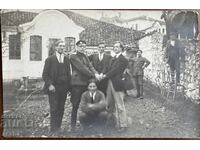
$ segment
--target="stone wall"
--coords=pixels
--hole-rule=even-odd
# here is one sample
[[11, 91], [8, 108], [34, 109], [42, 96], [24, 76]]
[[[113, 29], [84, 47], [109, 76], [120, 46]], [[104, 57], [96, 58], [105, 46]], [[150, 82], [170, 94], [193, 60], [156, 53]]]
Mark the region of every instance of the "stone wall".
[[[157, 86], [161, 88], [168, 88], [169, 84], [171, 80], [170, 75], [170, 71], [169, 66], [166, 62], [164, 58], [165, 50], [162, 46], [163, 37], [160, 33], [155, 33], [155, 34], [140, 41], [140, 47], [143, 51], [143, 56], [150, 60], [151, 64], [145, 70], [145, 79]], [[183, 93], [185, 97], [189, 98], [190, 99], [195, 102], [199, 102], [199, 90], [200, 72], [199, 67], [200, 65], [199, 60], [200, 56], [199, 52], [198, 41], [181, 40], [182, 45], [184, 48], [185, 57], [185, 61], [181, 62], [181, 69], [180, 82], [181, 86], [179, 88], [178, 86], [178, 91]]]
[[182, 43], [184, 45], [185, 49], [185, 66], [183, 65], [181, 73], [181, 82], [184, 86], [185, 88], [185, 92], [186, 96], [195, 100], [198, 100], [199, 98], [199, 84], [200, 78], [199, 61], [200, 56], [199, 54], [199, 50], [198, 43], [193, 41], [189, 41], [183, 40]]

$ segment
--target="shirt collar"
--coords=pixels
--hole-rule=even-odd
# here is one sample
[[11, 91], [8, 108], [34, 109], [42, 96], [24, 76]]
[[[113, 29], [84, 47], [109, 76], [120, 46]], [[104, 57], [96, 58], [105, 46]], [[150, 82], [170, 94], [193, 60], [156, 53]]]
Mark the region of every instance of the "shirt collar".
[[[96, 90], [93, 94], [93, 100], [96, 94]], [[89, 92], [90, 96], [91, 98], [92, 96], [92, 92]]]
[[77, 54], [80, 55], [85, 55], [85, 53], [77, 51]]
[[98, 55], [100, 59], [104, 59], [103, 58], [104, 53], [100, 53], [99, 51]]
[[116, 55], [115, 57], [117, 58], [123, 53], [121, 52], [117, 54]]
[[[59, 63], [61, 63], [65, 62], [64, 61], [64, 54], [62, 52], [61, 54], [56, 51], [56, 56]], [[61, 62], [60, 61], [60, 55], [61, 57]]]
[[104, 55], [104, 53], [100, 53], [99, 51], [98, 55], [100, 56]]
[[65, 55], [62, 53], [61, 54], [56, 51], [56, 56], [58, 56], [59, 58], [60, 55], [63, 56]]

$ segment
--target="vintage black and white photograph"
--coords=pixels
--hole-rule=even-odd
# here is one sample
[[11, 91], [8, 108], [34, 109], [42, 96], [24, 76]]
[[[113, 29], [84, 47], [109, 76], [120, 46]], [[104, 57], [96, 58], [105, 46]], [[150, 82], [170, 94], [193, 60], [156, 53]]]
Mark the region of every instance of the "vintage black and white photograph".
[[1, 9], [1, 44], [2, 72], [3, 112], [2, 116], [3, 138], [96, 138], [100, 139], [107, 138], [200, 138], [200, 133], [200, 68], [199, 15], [199, 10], [117, 10], [107, 10], [99, 9], [95, 10], [63, 9]]

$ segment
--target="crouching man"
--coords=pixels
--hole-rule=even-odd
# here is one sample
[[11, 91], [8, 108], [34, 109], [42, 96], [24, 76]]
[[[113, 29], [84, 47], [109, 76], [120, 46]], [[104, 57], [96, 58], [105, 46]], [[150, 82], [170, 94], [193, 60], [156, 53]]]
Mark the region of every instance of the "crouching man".
[[105, 127], [105, 126], [107, 119], [108, 114], [106, 110], [106, 104], [105, 97], [103, 93], [97, 89], [96, 80], [94, 79], [90, 79], [88, 83], [88, 90], [83, 93], [81, 99], [80, 107], [79, 112], [79, 119], [84, 131], [88, 131], [89, 129], [93, 129], [94, 126], [95, 128], [96, 129], [104, 129], [101, 127]]

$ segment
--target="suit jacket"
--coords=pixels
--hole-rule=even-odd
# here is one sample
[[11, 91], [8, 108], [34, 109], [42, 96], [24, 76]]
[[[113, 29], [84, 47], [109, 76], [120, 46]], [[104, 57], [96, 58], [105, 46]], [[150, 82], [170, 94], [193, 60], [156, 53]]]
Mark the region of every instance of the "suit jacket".
[[[46, 94], [48, 91], [49, 86], [52, 84], [52, 85], [56, 86], [56, 81], [58, 76], [57, 72], [58, 74], [58, 70], [59, 66], [58, 68], [59, 63], [57, 59], [56, 55], [53, 55], [49, 57], [45, 60], [45, 63], [43, 71], [42, 77], [45, 83], [43, 89]], [[66, 66], [67, 78], [68, 79], [66, 85], [65, 84], [67, 90], [68, 88], [69, 90], [70, 85], [70, 81], [71, 77], [70, 72], [70, 63], [69, 58], [65, 56], [64, 59], [64, 65]]]
[[[81, 97], [80, 110], [85, 113], [87, 114], [88, 113], [92, 111], [92, 112], [96, 112], [97, 113], [103, 111], [107, 110], [106, 109], [106, 104], [105, 97], [103, 93], [101, 91], [97, 90], [96, 93], [95, 98], [94, 96], [93, 103], [91, 97], [90, 98], [90, 93], [89, 91], [85, 91], [82, 95]], [[90, 110], [90, 107], [89, 109], [88, 104], [93, 104], [95, 109], [94, 110]]]
[[116, 91], [124, 91], [124, 82], [122, 81], [123, 77], [124, 70], [126, 69], [128, 64], [128, 60], [121, 54], [117, 59], [114, 59], [109, 70], [106, 74], [106, 78], [110, 78], [112, 82], [113, 86]]
[[111, 56], [104, 53], [103, 58], [100, 62], [99, 58], [99, 54], [94, 54], [90, 56], [89, 57], [89, 58], [93, 66], [96, 70], [98, 73], [102, 73], [105, 74], [109, 69], [112, 57]]
[[176, 60], [179, 61], [179, 56], [183, 62], [185, 59], [185, 55], [184, 48], [180, 41], [177, 39], [175, 40], [175, 44], [173, 47], [170, 43], [170, 40], [167, 42], [165, 56], [168, 60], [168, 61], [172, 61], [170, 60], [173, 59], [176, 61]]
[[79, 52], [75, 53], [77, 54], [72, 54], [70, 57], [71, 67], [72, 65], [72, 70], [71, 85], [86, 86], [89, 79], [91, 78], [95, 78], [95, 73], [97, 73], [96, 71], [90, 62], [88, 57], [86, 55]]
[[144, 69], [141, 68], [144, 66], [144, 63], [146, 68], [150, 63], [151, 62], [144, 57], [138, 57], [140, 58], [137, 57], [135, 58], [130, 59], [133, 61], [133, 67], [132, 74], [133, 76], [140, 75], [144, 75]]

